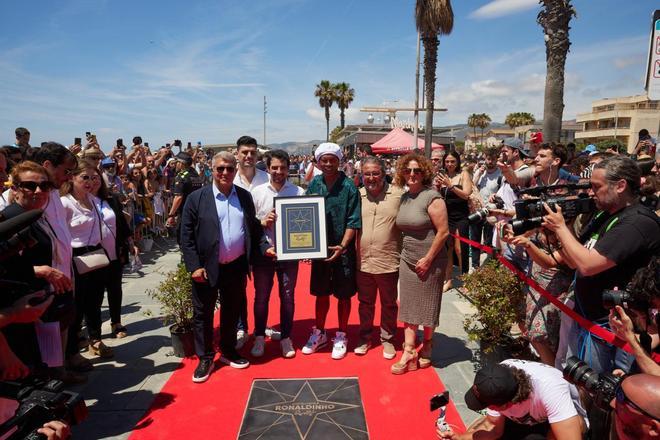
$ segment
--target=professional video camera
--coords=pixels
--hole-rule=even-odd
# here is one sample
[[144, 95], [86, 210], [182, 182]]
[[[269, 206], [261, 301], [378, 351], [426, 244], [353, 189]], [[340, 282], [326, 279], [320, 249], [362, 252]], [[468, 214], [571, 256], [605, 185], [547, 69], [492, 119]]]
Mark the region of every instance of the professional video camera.
[[575, 356], [572, 356], [566, 360], [566, 364], [563, 373], [565, 379], [579, 388], [587, 392], [589, 396], [593, 399], [595, 405], [602, 410], [607, 411], [611, 410], [610, 403], [615, 396], [616, 391], [624, 377], [618, 377], [608, 373], [598, 374], [585, 363]]
[[[538, 227], [542, 224], [543, 218], [546, 214], [544, 203], [548, 204], [551, 209], [556, 210], [557, 206], [561, 207], [563, 216], [568, 219], [573, 218], [580, 214], [589, 213], [595, 210], [595, 200], [584, 193], [579, 193], [580, 190], [590, 189], [590, 184], [585, 183], [583, 184], [566, 184], [545, 186], [541, 186], [525, 189], [518, 192], [518, 196], [527, 195], [533, 196], [536, 198], [526, 199], [521, 199], [514, 202], [514, 207], [516, 214], [516, 219], [509, 222], [511, 224], [514, 235], [519, 235], [525, 232]], [[558, 190], [562, 190], [562, 195], [551, 195]]]
[[486, 220], [486, 218], [490, 215], [490, 211], [494, 209], [504, 209], [504, 201], [498, 196], [493, 197], [493, 203], [489, 203], [483, 208], [476, 211], [472, 214], [468, 216], [468, 221], [471, 223], [480, 223]]
[[29, 226], [40, 218], [43, 213], [43, 210], [31, 210], [4, 221], [0, 217], [0, 262], [4, 261], [26, 248], [32, 246], [37, 243], [30, 230]]
[[18, 401], [20, 405], [14, 416], [0, 426], [0, 438], [15, 429], [15, 430], [6, 440], [31, 439], [40, 439], [44, 437], [36, 432], [46, 423], [53, 420], [61, 420], [70, 425], [78, 424], [87, 418], [88, 411], [84, 401], [79, 394], [63, 390], [63, 382], [55, 380], [47, 381], [38, 378], [34, 378], [27, 382], [16, 382], [10, 381], [0, 382], [0, 397]]

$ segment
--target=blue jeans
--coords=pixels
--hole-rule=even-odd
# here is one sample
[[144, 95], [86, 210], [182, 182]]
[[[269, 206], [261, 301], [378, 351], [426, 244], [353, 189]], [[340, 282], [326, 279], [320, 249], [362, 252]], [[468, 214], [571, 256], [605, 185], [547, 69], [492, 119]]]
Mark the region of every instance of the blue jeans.
[[[566, 358], [576, 356], [589, 365], [596, 373], [611, 372], [615, 369], [620, 368], [626, 373], [630, 371], [634, 358], [632, 355], [594, 336], [582, 328], [575, 321], [571, 331]], [[604, 327], [609, 329], [609, 325]]]
[[253, 266], [253, 270], [255, 291], [254, 312], [255, 322], [255, 336], [265, 336], [265, 332], [267, 321], [270, 296], [274, 281], [274, 275], [277, 274], [280, 302], [280, 317], [281, 335], [282, 339], [290, 337], [293, 323], [294, 309], [294, 292], [297, 280], [298, 266], [298, 261], [289, 261], [285, 262], [277, 262], [265, 265], [257, 265]]

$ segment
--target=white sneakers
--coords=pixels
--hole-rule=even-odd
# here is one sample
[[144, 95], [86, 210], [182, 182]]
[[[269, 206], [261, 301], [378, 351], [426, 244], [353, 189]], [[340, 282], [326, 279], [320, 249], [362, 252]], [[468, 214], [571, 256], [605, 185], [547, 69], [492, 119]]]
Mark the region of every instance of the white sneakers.
[[276, 341], [281, 339], [281, 332], [271, 327], [267, 327], [265, 330], [265, 336], [271, 338], [269, 339], [274, 340]]
[[265, 337], [263, 336], [255, 336], [255, 341], [252, 348], [250, 353], [254, 357], [259, 357], [263, 356], [264, 352], [265, 342]]
[[[306, 344], [302, 349], [302, 354], [310, 354], [314, 353], [327, 344], [328, 341], [325, 333], [313, 326], [312, 332]], [[348, 341], [346, 337], [346, 333], [338, 331], [333, 340], [332, 359], [341, 359], [346, 356]]]
[[290, 338], [285, 338], [280, 341], [280, 343], [282, 352], [282, 356], [285, 358], [291, 358], [295, 357], [296, 352], [293, 346], [292, 342]]
[[245, 344], [249, 338], [249, 335], [243, 330], [238, 330], [237, 333], [237, 341], [235, 347], [239, 351]]
[[327, 344], [327, 337], [325, 333], [313, 326], [312, 332], [306, 344], [302, 349], [302, 353], [308, 355], [316, 352], [320, 348]]
[[346, 355], [348, 342], [346, 336], [345, 332], [341, 332], [337, 331], [333, 342], [332, 359], [338, 360], [344, 358]]

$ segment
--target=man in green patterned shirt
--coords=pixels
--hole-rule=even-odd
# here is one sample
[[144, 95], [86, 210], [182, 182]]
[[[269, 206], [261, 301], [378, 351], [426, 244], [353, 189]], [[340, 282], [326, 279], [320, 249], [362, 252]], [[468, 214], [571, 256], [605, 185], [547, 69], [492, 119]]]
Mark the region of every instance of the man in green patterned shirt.
[[310, 293], [316, 297], [316, 323], [308, 340], [302, 350], [302, 354], [311, 354], [328, 343], [325, 328], [325, 323], [330, 304], [330, 295], [334, 295], [338, 300], [338, 316], [339, 328], [333, 341], [332, 359], [341, 359], [346, 355], [348, 341], [346, 335], [351, 306], [351, 299], [356, 293], [356, 256], [355, 241], [356, 231], [361, 228], [361, 210], [360, 197], [357, 189], [353, 183], [339, 168], [342, 155], [340, 147], [333, 143], [321, 143], [315, 152], [315, 157], [323, 174], [312, 179], [306, 193], [325, 197], [325, 205], [329, 258], [322, 261], [313, 261], [310, 284]]

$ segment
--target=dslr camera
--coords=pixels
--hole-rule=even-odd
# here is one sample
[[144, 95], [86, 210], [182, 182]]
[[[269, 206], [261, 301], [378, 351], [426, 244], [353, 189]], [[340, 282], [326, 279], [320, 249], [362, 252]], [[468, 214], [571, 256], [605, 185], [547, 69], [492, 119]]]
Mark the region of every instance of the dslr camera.
[[[516, 214], [516, 219], [510, 221], [514, 235], [519, 235], [541, 226], [543, 218], [546, 214], [544, 203], [547, 203], [550, 208], [556, 211], [556, 207], [561, 207], [564, 218], [569, 219], [575, 218], [580, 214], [589, 213], [595, 211], [595, 200], [584, 193], [579, 193], [579, 190], [590, 189], [590, 184], [586, 183], [584, 184], [565, 184], [559, 185], [541, 186], [519, 191], [519, 195], [526, 195], [536, 196], [536, 198], [528, 199], [521, 199], [514, 202], [514, 207]], [[549, 196], [557, 190], [564, 190], [566, 193], [559, 196]]]
[[618, 377], [608, 373], [598, 374], [585, 363], [574, 355], [567, 359], [563, 374], [565, 379], [587, 393], [593, 400], [595, 405], [603, 411], [611, 411], [610, 402], [615, 396], [616, 391], [624, 377]]
[[602, 304], [604, 308], [608, 310], [612, 309], [616, 306], [619, 306], [625, 309], [631, 309], [645, 312], [651, 308], [650, 304], [646, 299], [637, 297], [627, 290], [603, 290], [602, 295]]
[[499, 196], [495, 196], [492, 203], [487, 204], [484, 208], [478, 210], [468, 216], [468, 221], [473, 224], [478, 223], [484, 222], [489, 215], [491, 210], [496, 209], [504, 209], [504, 202]]
[[19, 407], [13, 416], [0, 426], [0, 438], [15, 428], [15, 430], [6, 440], [31, 439], [35, 440], [45, 438], [36, 431], [46, 423], [53, 420], [61, 420], [70, 425], [77, 425], [87, 418], [88, 411], [84, 401], [79, 394], [63, 390], [64, 386], [63, 382], [56, 380], [47, 381], [37, 378], [28, 381], [17, 382], [11, 381], [0, 382], [0, 397], [18, 401]]

